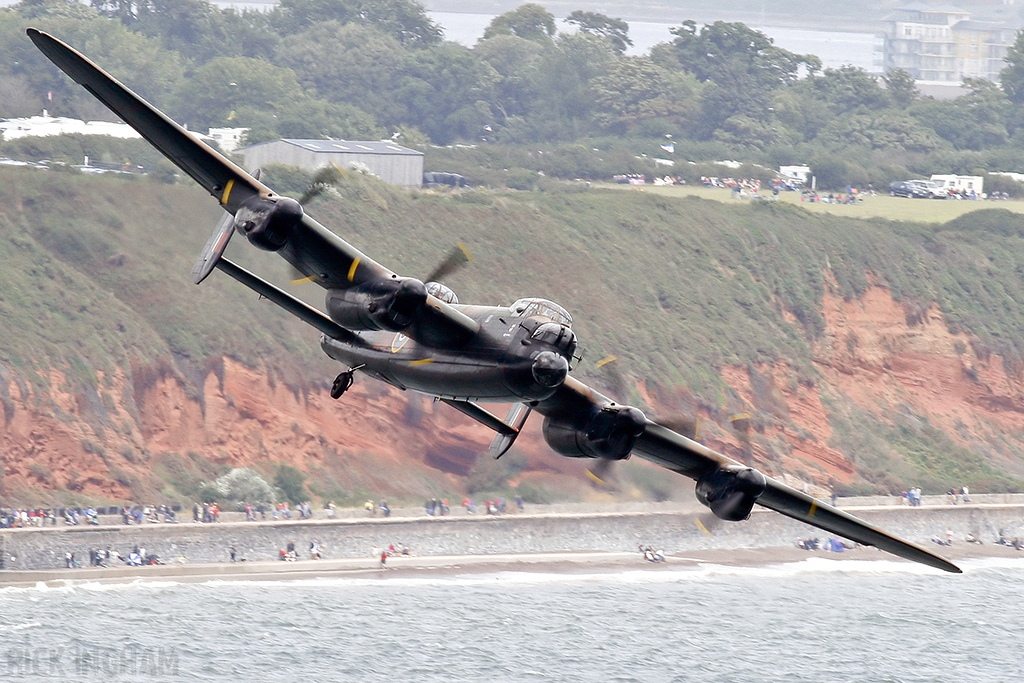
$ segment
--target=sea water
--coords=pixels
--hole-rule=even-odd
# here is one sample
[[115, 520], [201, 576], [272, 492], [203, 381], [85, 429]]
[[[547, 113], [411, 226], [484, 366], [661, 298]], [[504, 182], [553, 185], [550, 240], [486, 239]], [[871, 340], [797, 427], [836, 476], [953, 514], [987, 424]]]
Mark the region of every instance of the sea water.
[[1024, 559], [967, 560], [959, 577], [909, 563], [883, 561], [833, 561], [815, 558], [803, 562], [763, 567], [702, 566], [587, 574], [506, 573], [372, 578], [331, 577], [285, 581], [216, 580], [193, 584], [162, 581], [0, 589], [0, 680], [117, 681], [121, 680], [216, 681], [545, 681], [857, 682], [1012, 681], [1024, 679], [1021, 608], [1024, 603]]

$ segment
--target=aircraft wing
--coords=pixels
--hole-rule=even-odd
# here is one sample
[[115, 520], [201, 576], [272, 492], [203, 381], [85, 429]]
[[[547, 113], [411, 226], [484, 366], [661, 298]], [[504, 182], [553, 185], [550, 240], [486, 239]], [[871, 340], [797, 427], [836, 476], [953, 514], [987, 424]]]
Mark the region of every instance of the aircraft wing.
[[[849, 514], [758, 472], [757, 477], [764, 477], [763, 489], [758, 489], [754, 503], [861, 544], [874, 546], [897, 556], [949, 572], [960, 573], [960, 568], [926, 549], [903, 540]], [[653, 421], [647, 420], [633, 446], [632, 453], [700, 482], [704, 480], [715, 481], [716, 474], [722, 473], [717, 485], [727, 490], [733, 481], [728, 478], [738, 472], [757, 471]], [[539, 403], [535, 410], [551, 419], [569, 424], [584, 425], [587, 415], [616, 404], [574, 378], [568, 378], [551, 399]]]
[[[244, 203], [255, 196], [268, 197], [276, 196], [272, 190], [141, 98], [83, 55], [59, 39], [30, 27], [27, 34], [44, 55], [138, 132], [172, 162], [214, 196], [228, 213], [235, 214]], [[395, 274], [366, 256], [304, 213], [278, 253], [302, 273], [325, 288], [341, 289], [390, 278]], [[426, 304], [417, 315], [408, 335], [428, 343], [442, 344], [447, 340], [469, 338], [479, 330], [477, 324], [452, 306], [429, 295]]]
[[[29, 27], [27, 34], [44, 55], [133, 128], [179, 168], [214, 196], [228, 212], [235, 214], [243, 202], [255, 195], [270, 197], [275, 192], [134, 93], [76, 50], [53, 36]], [[383, 274], [386, 278], [391, 273], [339, 238], [314, 220], [304, 215], [300, 226], [281, 254], [302, 272], [326, 287], [346, 287]]]
[[[765, 477], [766, 489], [755, 499], [757, 504], [803, 522], [862, 544], [873, 546], [901, 557], [949, 572], [960, 573], [960, 568], [926, 549], [898, 538], [845, 512], [769, 477]], [[690, 477], [698, 478], [721, 467], [744, 467], [735, 461], [652, 421], [639, 438], [634, 450], [637, 455]]]

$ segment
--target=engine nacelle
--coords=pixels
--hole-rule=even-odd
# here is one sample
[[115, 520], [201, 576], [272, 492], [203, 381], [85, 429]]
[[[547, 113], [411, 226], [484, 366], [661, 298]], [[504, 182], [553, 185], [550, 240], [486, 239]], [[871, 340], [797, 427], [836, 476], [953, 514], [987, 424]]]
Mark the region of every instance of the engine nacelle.
[[254, 195], [242, 203], [235, 213], [234, 222], [235, 229], [242, 233], [254, 246], [267, 251], [278, 251], [286, 244], [294, 227], [303, 219], [303, 209], [296, 200], [283, 196], [266, 197]]
[[426, 303], [427, 291], [422, 281], [412, 278], [396, 278], [367, 283], [358, 287], [342, 290], [330, 290], [327, 295], [326, 304], [328, 315], [341, 326], [350, 329], [401, 331], [410, 325], [420, 307]]
[[603, 458], [615, 460], [620, 460], [628, 458], [638, 438], [643, 432], [647, 424], [646, 416], [639, 409], [628, 406], [607, 406], [590, 417], [582, 427], [555, 421], [546, 417], [543, 427], [543, 434], [550, 447], [558, 453], [571, 457]]
[[766, 490], [767, 483], [764, 475], [756, 469], [738, 466], [718, 468], [701, 477], [697, 482], [695, 492], [697, 499], [712, 510], [717, 517], [729, 521], [741, 521], [748, 518], [756, 501]]

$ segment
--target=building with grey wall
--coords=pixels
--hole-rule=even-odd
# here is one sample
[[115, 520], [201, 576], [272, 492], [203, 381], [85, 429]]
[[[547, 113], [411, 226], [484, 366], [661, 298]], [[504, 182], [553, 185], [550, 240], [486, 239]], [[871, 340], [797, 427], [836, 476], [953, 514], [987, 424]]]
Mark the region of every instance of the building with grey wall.
[[235, 151], [244, 158], [244, 166], [250, 171], [272, 164], [280, 164], [302, 168], [312, 171], [334, 163], [343, 168], [362, 165], [389, 184], [405, 187], [418, 187], [422, 186], [424, 156], [421, 152], [398, 145], [390, 141], [360, 141], [281, 139], [240, 148]]
[[1015, 26], [1007, 23], [972, 20], [969, 12], [951, 5], [933, 6], [919, 2], [897, 8], [883, 19], [887, 25], [885, 37], [885, 71], [897, 68], [907, 70], [918, 82], [938, 84], [960, 84], [964, 78], [981, 78], [997, 81], [1008, 50], [1015, 40]]

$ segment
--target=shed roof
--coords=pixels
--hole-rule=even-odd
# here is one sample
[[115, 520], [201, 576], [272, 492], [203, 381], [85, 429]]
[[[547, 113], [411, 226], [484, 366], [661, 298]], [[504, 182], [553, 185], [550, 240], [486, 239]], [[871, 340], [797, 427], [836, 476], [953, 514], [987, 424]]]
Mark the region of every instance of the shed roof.
[[[344, 153], [419, 156], [423, 156], [423, 152], [401, 146], [389, 141], [356, 141], [309, 139], [282, 139], [274, 142], [283, 142], [316, 153]], [[260, 145], [273, 144], [268, 142], [249, 146], [240, 150], [251, 149]]]

